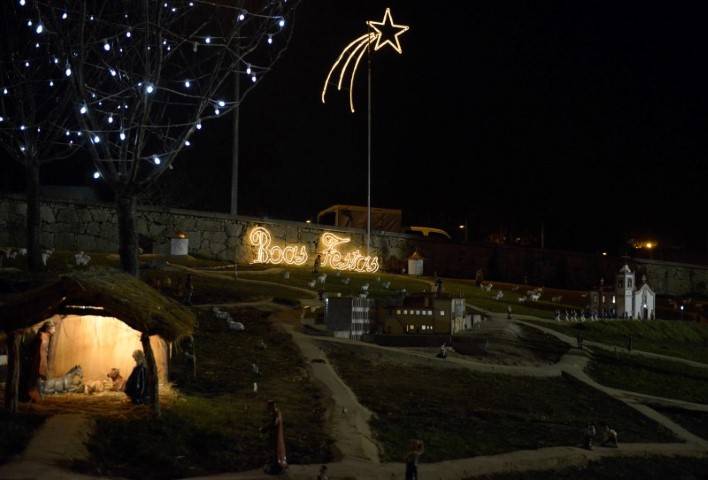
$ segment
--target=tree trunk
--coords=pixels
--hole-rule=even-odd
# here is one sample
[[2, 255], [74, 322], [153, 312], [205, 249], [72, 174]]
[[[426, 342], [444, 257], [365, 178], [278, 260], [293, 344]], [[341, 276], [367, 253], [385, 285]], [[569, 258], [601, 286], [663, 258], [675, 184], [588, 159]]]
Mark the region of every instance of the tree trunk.
[[159, 383], [159, 379], [157, 367], [153, 351], [150, 342], [150, 337], [145, 332], [141, 336], [141, 341], [147, 365], [147, 382], [150, 395], [151, 407], [156, 416], [160, 417]]
[[41, 219], [40, 215], [39, 174], [39, 165], [35, 160], [31, 160], [26, 166], [27, 211], [27, 237], [26, 241], [28, 266], [30, 271], [37, 272], [41, 270], [42, 266], [40, 246], [40, 233]]
[[21, 335], [19, 331], [14, 331], [7, 334], [8, 359], [6, 385], [5, 392], [5, 406], [7, 411], [12, 414], [16, 413], [17, 409], [19, 392], [20, 366], [20, 347]]
[[129, 194], [122, 194], [117, 196], [117, 211], [119, 231], [119, 251], [122, 269], [126, 272], [135, 276], [139, 275], [138, 241], [136, 229], [135, 213], [136, 211], [136, 196]]

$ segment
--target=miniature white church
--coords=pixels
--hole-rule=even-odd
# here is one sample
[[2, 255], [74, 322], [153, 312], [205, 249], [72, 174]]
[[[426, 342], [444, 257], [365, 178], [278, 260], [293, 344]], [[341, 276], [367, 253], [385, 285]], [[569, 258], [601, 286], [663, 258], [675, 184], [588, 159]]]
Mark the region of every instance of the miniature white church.
[[635, 279], [635, 275], [625, 263], [617, 275], [616, 290], [616, 310], [618, 318], [626, 318], [647, 320], [655, 318], [655, 293], [646, 282], [646, 276], [642, 277], [642, 285], [637, 290]]

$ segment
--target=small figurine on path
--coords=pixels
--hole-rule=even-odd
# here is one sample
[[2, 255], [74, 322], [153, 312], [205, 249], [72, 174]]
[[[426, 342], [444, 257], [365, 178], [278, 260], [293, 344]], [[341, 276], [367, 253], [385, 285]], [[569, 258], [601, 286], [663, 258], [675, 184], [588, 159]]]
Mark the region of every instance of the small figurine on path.
[[417, 468], [420, 456], [424, 453], [424, 445], [422, 440], [416, 439], [412, 439], [409, 446], [409, 451], [406, 457], [406, 463], [405, 480], [419, 480]]
[[446, 359], [448, 355], [447, 351], [447, 347], [446, 343], [443, 343], [440, 348], [440, 350], [438, 354], [437, 353], [437, 357], [442, 359]]
[[592, 443], [595, 436], [597, 432], [594, 423], [590, 423], [586, 428], [584, 434], [584, 448], [589, 449], [587, 450], [592, 450]]
[[627, 343], [627, 349], [628, 353], [631, 353], [632, 351], [632, 335], [628, 335], [627, 338], [626, 345]]
[[578, 332], [576, 338], [577, 344], [577, 348], [580, 350], [584, 349], [583, 348], [583, 338], [582, 333]]
[[602, 446], [608, 446], [618, 448], [618, 438], [617, 431], [612, 428], [608, 425], [605, 425], [604, 433], [605, 437], [604, 442], [603, 440]]
[[508, 305], [507, 308], [507, 319], [510, 320], [512, 319], [512, 309], [511, 305]]
[[317, 254], [317, 255], [314, 262], [313, 271], [314, 274], [318, 274], [321, 264], [322, 259], [320, 254]]
[[261, 428], [261, 432], [267, 434], [267, 447], [270, 451], [271, 457], [270, 463], [265, 466], [264, 472], [270, 474], [279, 474], [284, 472], [288, 467], [284, 439], [282, 414], [275, 404], [274, 400], [268, 400], [268, 409], [270, 417], [268, 424]]
[[322, 465], [320, 468], [317, 478], [317, 480], [329, 480], [327, 473], [328, 468], [327, 465]]

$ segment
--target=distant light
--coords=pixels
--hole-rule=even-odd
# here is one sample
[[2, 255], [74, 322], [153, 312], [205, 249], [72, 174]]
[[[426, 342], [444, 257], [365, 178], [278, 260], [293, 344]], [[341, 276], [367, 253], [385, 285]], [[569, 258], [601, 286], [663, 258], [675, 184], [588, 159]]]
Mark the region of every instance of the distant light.
[[3, 90], [3, 94], [6, 95], [8, 94], [8, 92], [7, 88], [4, 88]]
[[184, 83], [184, 84], [186, 88], [190, 88], [191, 86], [191, 82], [188, 80], [187, 79]]
[[267, 41], [269, 45], [273, 43], [272, 35], [270, 35], [269, 34], [268, 39]]
[[71, 68], [67, 67], [65, 71], [65, 75], [66, 77], [70, 77], [72, 75], [72, 71]]
[[221, 100], [220, 100], [216, 103], [218, 103], [219, 107], [224, 107], [225, 105], [225, 101]]
[[109, 116], [108, 121], [109, 124], [112, 124], [114, 120], [113, 117], [114, 116]]
[[100, 172], [97, 171], [93, 173], [93, 178], [95, 179], [99, 179], [101, 176]]
[[105, 43], [104, 43], [103, 47], [104, 51], [108, 52], [109, 50], [110, 52], [111, 47], [109, 43], [107, 42]]
[[644, 248], [650, 249], [654, 248], [655, 245], [651, 242], [646, 242], [644, 246], [646, 247]]
[[146, 88], [146, 93], [148, 94], [152, 94], [154, 91], [154, 86], [152, 84], [148, 84]]
[[245, 17], [244, 13], [240, 13], [238, 17], [239, 22], [240, 21], [242, 21], [246, 18]]
[[95, 142], [96, 144], [101, 142], [101, 138], [97, 135], [95, 135], [92, 140], [93, 140], [94, 144]]
[[119, 136], [121, 141], [124, 141], [126, 138], [126, 136], [124, 132], [121, 132]]
[[50, 80], [49, 85], [51, 87], [55, 86], [54, 85], [54, 82]]
[[602, 252], [602, 256], [607, 256], [607, 252]]
[[464, 229], [466, 227], [462, 224], [461, 224], [457, 227], [460, 229]]
[[310, 224], [311, 222], [311, 220], [307, 219], [305, 222], [305, 223]]
[[156, 155], [154, 156], [153, 157], [153, 161], [155, 165], [160, 165], [161, 163], [161, 162], [160, 158]]
[[38, 24], [35, 30], [37, 34], [42, 34], [44, 30], [44, 28], [42, 24]]
[[191, 142], [188, 140], [187, 140], [184, 142], [185, 146], [191, 146]]
[[210, 44], [211, 42], [211, 37], [206, 37], [205, 42], [206, 44]]
[[116, 70], [112, 68], [109, 71], [111, 76], [115, 77], [117, 74]]
[[29, 61], [26, 61], [24, 65], [25, 65], [25, 67], [29, 68], [30, 66], [30, 65]]
[[684, 305], [681, 305], [680, 308], [681, 311], [685, 310], [684, 309]]
[[220, 115], [220, 110], [217, 108], [215, 108], [214, 112], [216, 116]]
[[19, 4], [22, 6], [25, 6], [26, 2], [26, 0], [19, 0]]
[[88, 109], [87, 108], [84, 104], [80, 109], [80, 113], [82, 114], [86, 114]]
[[131, 38], [132, 34], [129, 30], [127, 33], [126, 31], [126, 36], [127, 38]]
[[285, 19], [281, 18], [278, 23], [279, 27], [283, 28], [285, 25]]
[[249, 66], [248, 64], [246, 71], [247, 74], [250, 75], [252, 71], [251, 68], [250, 64]]
[[68, 17], [68, 15], [65, 11], [62, 15], [62, 20], [66, 20]]
[[196, 129], [199, 130], [203, 129], [202, 128], [202, 124], [201, 123], [197, 123], [196, 125]]
[[257, 80], [256, 76], [254, 74], [251, 78], [252, 82], [254, 82], [254, 84]]
[[26, 127], [25, 125], [20, 125], [20, 130], [23, 131], [27, 128]]
[[0, 116], [0, 122], [3, 122], [4, 121], [4, 117], [2, 116]]

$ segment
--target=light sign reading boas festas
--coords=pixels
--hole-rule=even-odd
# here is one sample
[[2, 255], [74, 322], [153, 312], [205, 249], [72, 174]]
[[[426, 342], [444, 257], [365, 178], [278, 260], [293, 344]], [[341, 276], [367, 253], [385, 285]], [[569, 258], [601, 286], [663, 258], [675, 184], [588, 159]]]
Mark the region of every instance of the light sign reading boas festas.
[[[380, 269], [379, 257], [362, 255], [358, 249], [344, 253], [339, 250], [340, 246], [350, 242], [351, 238], [337, 236], [332, 233], [327, 232], [322, 234], [319, 244], [323, 247], [322, 254], [322, 267], [329, 267], [336, 270], [374, 273]], [[272, 235], [265, 227], [254, 227], [249, 234], [249, 240], [255, 251], [251, 264], [281, 264], [301, 266], [307, 262], [308, 258], [307, 248], [303, 245], [291, 245], [283, 247], [276, 245], [272, 245]]]

